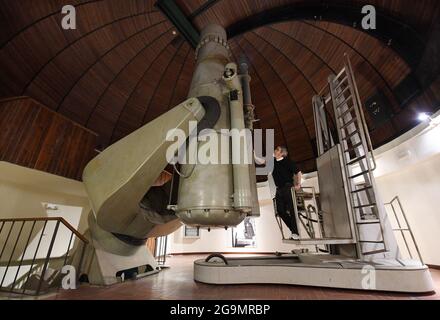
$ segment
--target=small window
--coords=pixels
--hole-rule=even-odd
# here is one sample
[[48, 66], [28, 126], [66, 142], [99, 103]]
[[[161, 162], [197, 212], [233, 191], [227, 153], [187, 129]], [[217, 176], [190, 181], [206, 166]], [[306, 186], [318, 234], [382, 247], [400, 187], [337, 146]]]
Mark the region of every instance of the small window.
[[196, 227], [184, 226], [184, 238], [200, 238], [200, 228]]

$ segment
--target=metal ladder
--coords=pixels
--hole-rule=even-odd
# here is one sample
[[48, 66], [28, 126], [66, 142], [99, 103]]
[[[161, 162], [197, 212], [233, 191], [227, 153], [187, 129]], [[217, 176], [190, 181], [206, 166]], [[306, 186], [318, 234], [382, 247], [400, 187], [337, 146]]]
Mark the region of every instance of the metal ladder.
[[[359, 95], [349, 57], [345, 55], [344, 67], [338, 75], [329, 77], [330, 96], [335, 117], [335, 123], [342, 150], [342, 159], [345, 170], [345, 176], [349, 190], [351, 207], [354, 218], [359, 253], [364, 256], [387, 252], [383, 230], [383, 223], [379, 211], [379, 205], [376, 200], [376, 190], [373, 173], [376, 167], [372, 145], [365, 120]], [[380, 239], [363, 239], [362, 236], [367, 228], [380, 228]]]

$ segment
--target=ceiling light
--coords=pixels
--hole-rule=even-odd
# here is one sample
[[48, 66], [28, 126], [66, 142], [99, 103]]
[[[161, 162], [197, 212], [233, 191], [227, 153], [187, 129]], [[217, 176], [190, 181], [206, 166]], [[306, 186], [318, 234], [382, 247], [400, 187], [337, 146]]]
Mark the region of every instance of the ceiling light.
[[419, 121], [424, 122], [428, 120], [430, 120], [430, 114], [425, 112], [421, 112], [420, 114], [419, 112], [418, 119]]

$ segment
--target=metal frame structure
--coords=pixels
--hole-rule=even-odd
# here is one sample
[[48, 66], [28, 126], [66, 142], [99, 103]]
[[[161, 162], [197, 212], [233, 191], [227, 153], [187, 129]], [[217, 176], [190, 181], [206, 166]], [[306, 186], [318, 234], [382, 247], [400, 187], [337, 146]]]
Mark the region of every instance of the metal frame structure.
[[[211, 284], [237, 284], [254, 283], [287, 284], [352, 289], [407, 292], [429, 292], [433, 290], [433, 283], [427, 266], [410, 260], [402, 260], [394, 232], [405, 232], [410, 228], [402, 225], [398, 219], [398, 228], [393, 230], [375, 183], [373, 172], [376, 166], [359, 95], [349, 59], [346, 54], [344, 68], [339, 74], [329, 77], [327, 86], [323, 89], [329, 94], [314, 96], [313, 103], [318, 148], [319, 208], [315, 192], [311, 193], [316, 209], [317, 219], [313, 219], [312, 214], [305, 205], [304, 195], [291, 190], [295, 217], [310, 238], [297, 240], [284, 240], [288, 244], [315, 246], [318, 253], [310, 253], [306, 250], [293, 250], [291, 254], [277, 253], [273, 256], [247, 258], [225, 258], [218, 255], [194, 262], [194, 280]], [[365, 267], [375, 269], [375, 281], [373, 287], [365, 286]], [[323, 233], [319, 234], [312, 224], [314, 220], [321, 224], [320, 214], [322, 214]], [[275, 200], [274, 207], [279, 228], [284, 239], [283, 222], [278, 215]], [[320, 254], [318, 245], [326, 245], [325, 254]], [[334, 123], [329, 122], [333, 114]], [[408, 248], [408, 240], [403, 237]], [[395, 210], [394, 200], [391, 207]]]
[[[343, 150], [343, 156], [342, 158], [346, 176], [352, 210], [356, 227], [355, 231], [357, 239], [358, 254], [362, 256], [387, 252], [387, 247], [385, 241], [383, 231], [383, 222], [379, 210], [380, 205], [377, 200], [373, 172], [376, 167], [372, 145], [367, 128], [360, 98], [349, 57], [345, 54], [345, 64], [343, 69], [338, 75], [329, 77], [330, 92], [333, 108], [339, 141]], [[373, 224], [378, 225], [382, 236], [382, 240], [370, 239], [361, 239], [361, 225], [371, 225]], [[355, 179], [363, 179], [364, 185], [360, 188], [357, 187]], [[373, 245], [371, 244], [379, 245], [372, 249], [364, 250], [364, 245]], [[360, 166], [360, 172], [356, 172], [355, 166]], [[376, 248], [382, 244], [383, 248]]]
[[[292, 196], [297, 224], [301, 224], [308, 234], [308, 239], [292, 240], [286, 239], [283, 232], [281, 218], [277, 220], [284, 242], [307, 245], [332, 244], [336, 245], [345, 244], [356, 244], [356, 257], [362, 259], [367, 256], [371, 256], [389, 252], [384, 233], [386, 211], [384, 205], [380, 203], [373, 173], [377, 166], [374, 156], [373, 149], [353, 71], [349, 57], [345, 53], [344, 58], [344, 68], [336, 75], [329, 76], [328, 83], [312, 101], [316, 131], [316, 137], [319, 160], [337, 147], [342, 174], [345, 196], [347, 200], [349, 224], [352, 234], [351, 238], [340, 238], [324, 237], [325, 232], [318, 237], [311, 228], [311, 217], [305, 209], [305, 217], [297, 206], [298, 196], [294, 189], [292, 189]], [[373, 229], [373, 234], [380, 233], [380, 239], [367, 237]], [[314, 204], [318, 211], [322, 209], [317, 205], [316, 196], [312, 189]], [[328, 113], [328, 108], [332, 109], [334, 123], [328, 122], [333, 118]], [[333, 139], [335, 135], [331, 128], [332, 124], [336, 132], [337, 140]], [[398, 220], [399, 226], [398, 230], [402, 229]], [[375, 233], [373, 228], [378, 228]], [[307, 221], [305, 224], [302, 217]]]

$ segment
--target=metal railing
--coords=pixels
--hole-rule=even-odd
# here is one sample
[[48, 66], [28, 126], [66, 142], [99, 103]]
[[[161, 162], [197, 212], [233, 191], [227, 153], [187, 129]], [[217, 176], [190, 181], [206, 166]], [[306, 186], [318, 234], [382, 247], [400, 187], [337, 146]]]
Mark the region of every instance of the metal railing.
[[[38, 296], [59, 284], [62, 268], [73, 261], [74, 253], [80, 253], [77, 268], [81, 266], [85, 248], [88, 243], [87, 239], [82, 235], [64, 219], [60, 217], [42, 217], [40, 218], [30, 218], [0, 219], [0, 291], [9, 293]], [[60, 228], [65, 228], [67, 232], [60, 233]], [[67, 250], [63, 250], [67, 244]]]
[[164, 266], [166, 262], [167, 248], [167, 236], [163, 236], [161, 237], [157, 237], [155, 240], [154, 256], [159, 266]]
[[299, 233], [300, 239], [294, 240], [285, 236], [283, 225], [283, 221], [277, 210], [276, 199], [273, 199], [273, 203], [276, 219], [282, 238], [283, 242], [292, 242], [296, 244], [307, 245], [314, 245], [317, 252], [329, 253], [329, 248], [328, 244], [334, 242], [334, 241], [339, 242], [344, 240], [338, 239], [326, 238], [325, 235], [323, 223], [324, 223], [322, 213], [319, 202], [319, 196], [314, 187], [303, 187], [300, 191], [296, 191], [293, 187], [291, 190], [293, 213], [291, 213], [291, 218], [295, 219]]
[[[393, 216], [395, 221], [397, 225], [397, 228], [393, 228], [393, 231], [400, 234], [405, 245], [405, 247], [410, 258], [413, 260], [414, 256], [409, 243], [408, 234], [415, 250], [418, 256], [419, 261], [424, 264], [420, 251], [413, 233], [407, 218], [401, 202], [398, 196], [395, 196], [389, 203], [385, 203], [385, 206], [389, 206], [392, 210]], [[403, 219], [403, 221], [400, 220], [397, 208], [399, 208], [400, 214]]]

